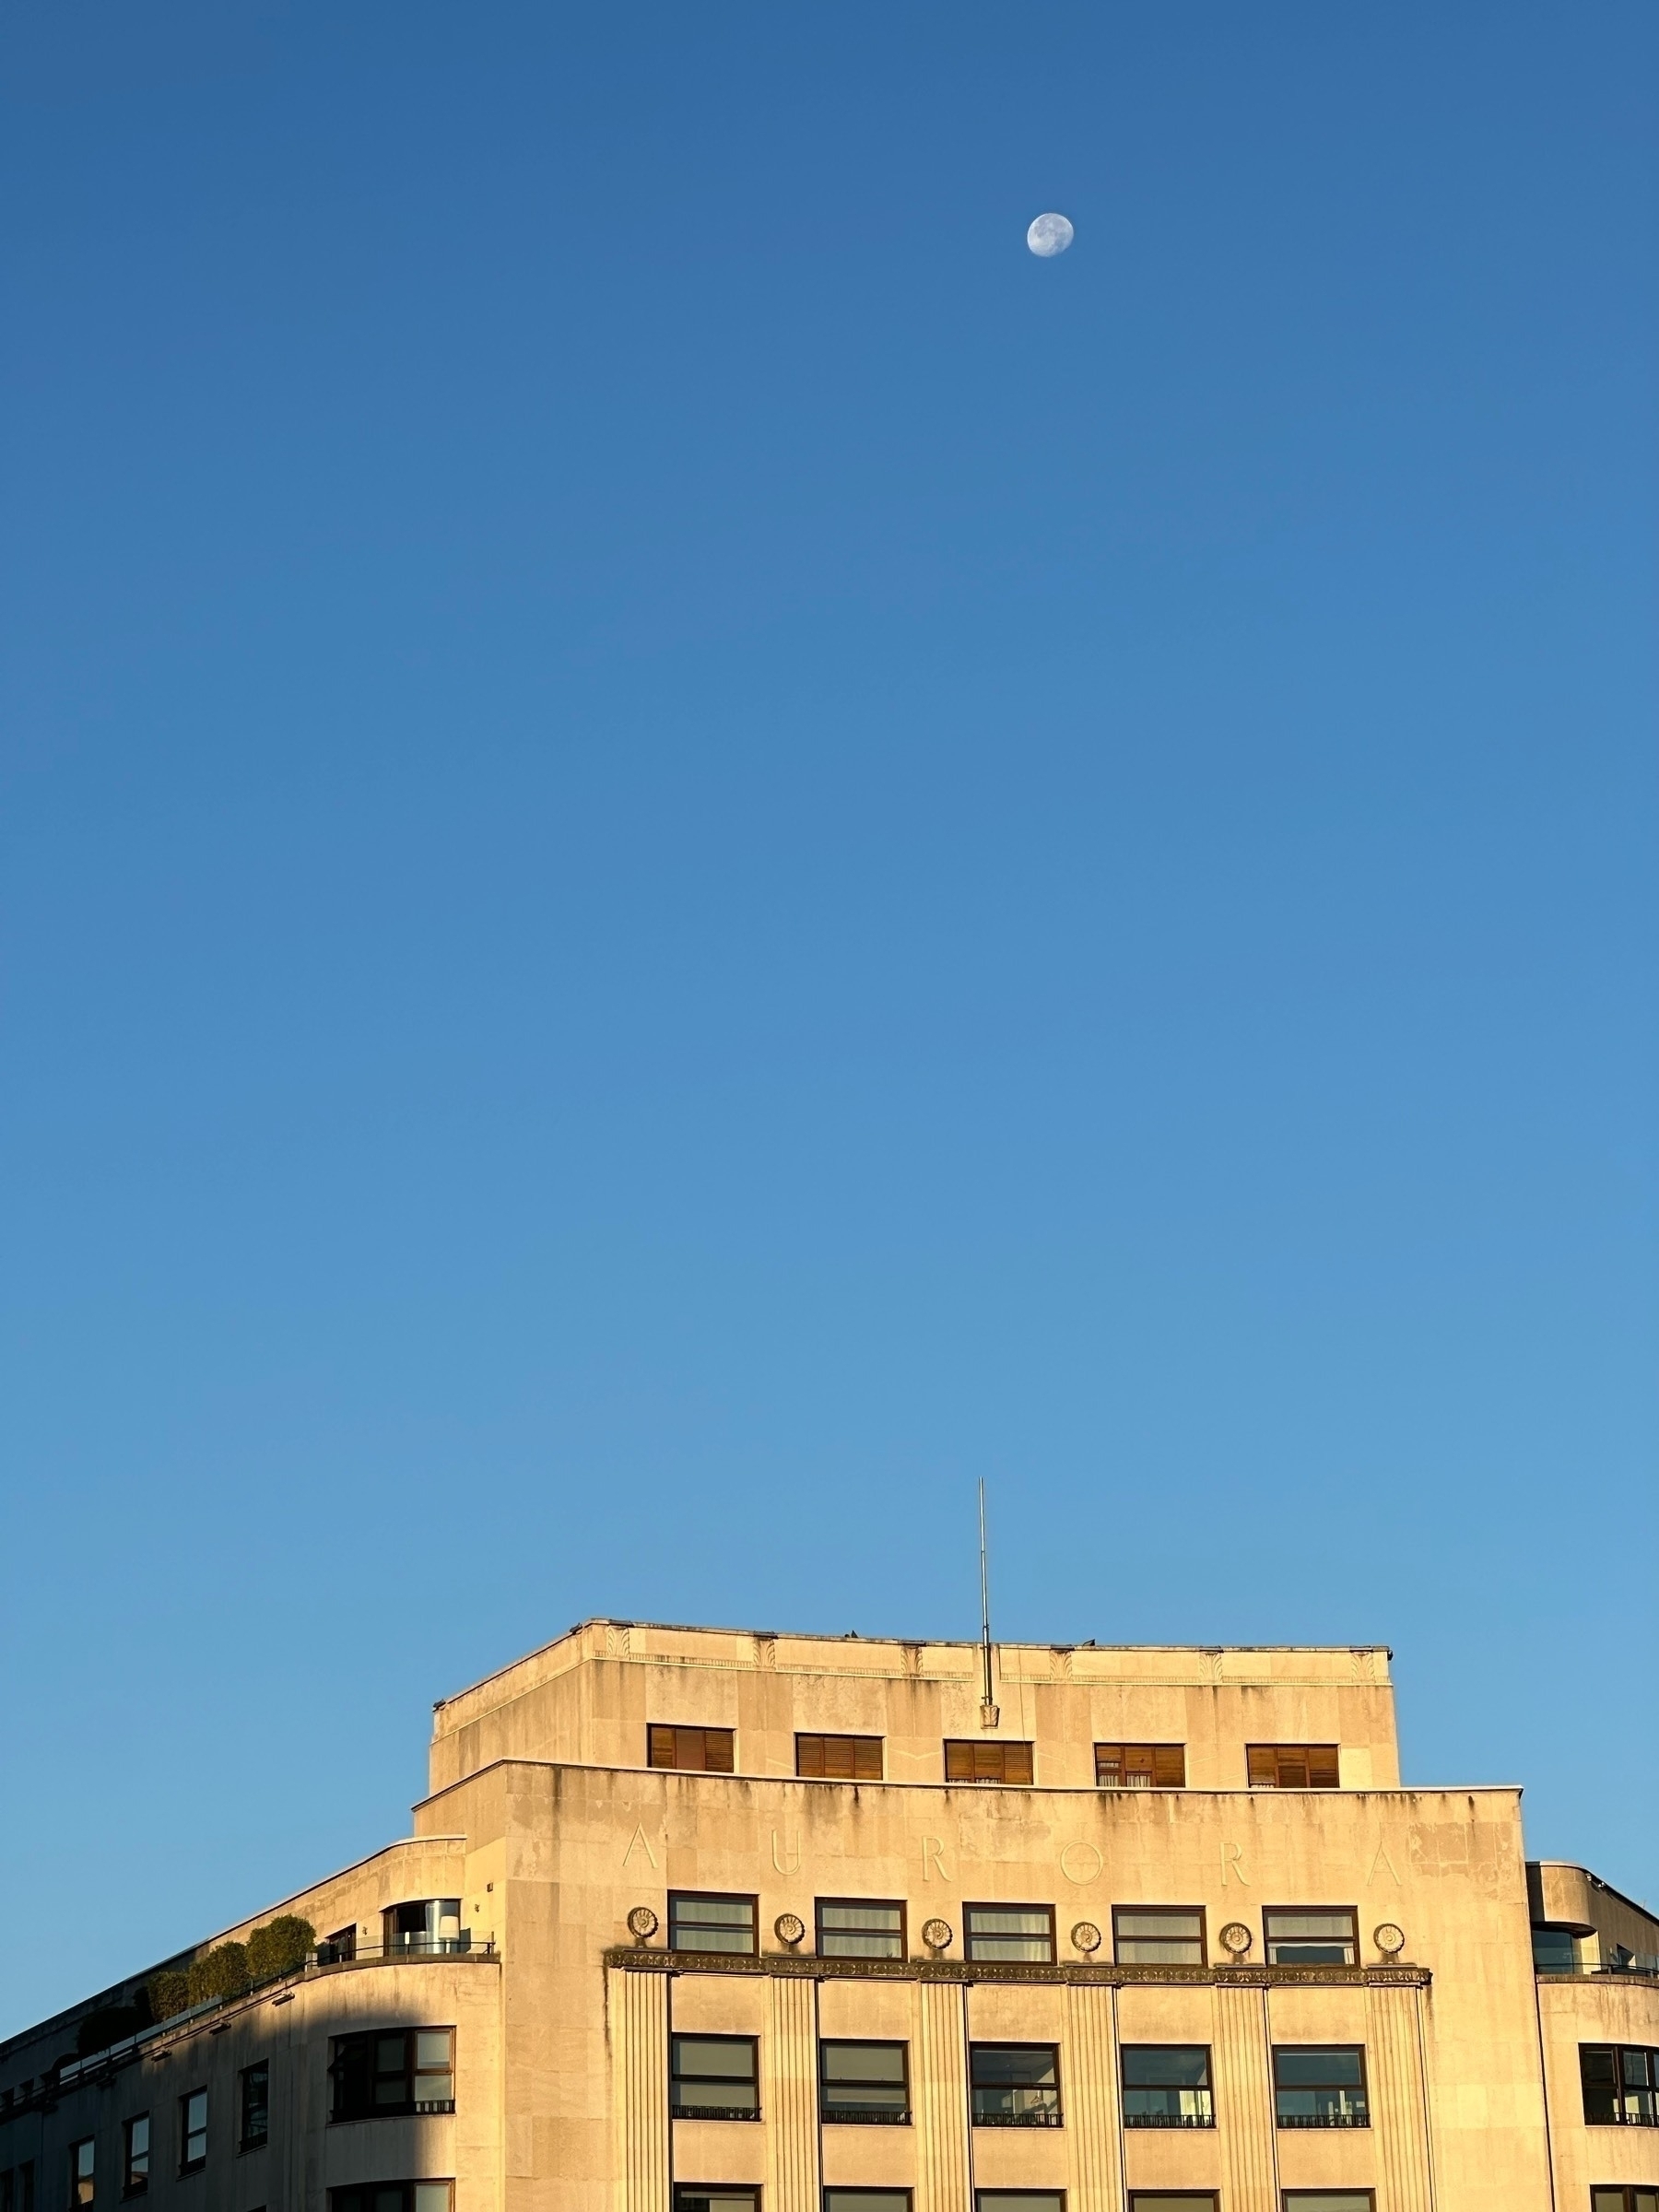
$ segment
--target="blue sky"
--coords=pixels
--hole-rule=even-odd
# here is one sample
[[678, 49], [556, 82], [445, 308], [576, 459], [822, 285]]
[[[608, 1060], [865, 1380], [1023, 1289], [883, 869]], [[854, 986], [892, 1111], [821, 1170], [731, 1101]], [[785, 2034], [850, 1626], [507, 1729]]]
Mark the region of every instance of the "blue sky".
[[[428, 1703], [590, 1614], [971, 1635], [976, 1479], [990, 1483], [997, 1626], [1022, 1639], [1390, 1641], [1410, 1780], [1525, 1783], [1530, 1844], [1655, 1897], [1652, 1693], [1656, 1415], [1655, 183], [1659, 18], [1649, 5], [874, 6], [19, 5], [0, 20], [4, 479], [0, 530], [0, 1436], [6, 1485], [0, 1616], [12, 1799], [0, 1865], [15, 1909], [2, 2030], [100, 1986], [400, 1833], [421, 1785]], [[1021, 242], [1045, 207], [1077, 223], [1072, 252], [1042, 264]]]

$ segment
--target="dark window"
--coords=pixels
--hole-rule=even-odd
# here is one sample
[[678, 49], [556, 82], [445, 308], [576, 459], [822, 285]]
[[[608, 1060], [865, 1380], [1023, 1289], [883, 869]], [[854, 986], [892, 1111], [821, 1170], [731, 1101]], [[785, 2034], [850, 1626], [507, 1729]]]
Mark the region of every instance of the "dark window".
[[1276, 2124], [1282, 2129], [1366, 2127], [1370, 2124], [1363, 2049], [1358, 2046], [1296, 2046], [1273, 2049]]
[[1058, 2126], [1062, 2121], [1057, 2047], [1040, 2044], [975, 2044], [969, 2049], [972, 2124], [980, 2126]]
[[1217, 2212], [1218, 2200], [1213, 2192], [1152, 2191], [1131, 2191], [1129, 2197], [1129, 2212]]
[[70, 2182], [69, 2201], [72, 2206], [88, 2206], [93, 2204], [95, 2192], [95, 2140], [89, 2136], [72, 2145], [69, 2154]]
[[674, 2212], [759, 2212], [759, 2192], [757, 2188], [715, 2184], [677, 2184], [673, 2195]]
[[908, 2189], [826, 2188], [822, 2194], [823, 2212], [910, 2212], [912, 2194]]
[[131, 2197], [146, 2193], [148, 2189], [150, 2171], [150, 2116], [147, 2113], [132, 2117], [124, 2124], [123, 2139], [123, 2195]]
[[384, 1947], [388, 1952], [405, 1951], [425, 1955], [443, 1955], [470, 1949], [470, 1931], [461, 1925], [461, 1900], [453, 1898], [416, 1900], [392, 1907], [382, 1913]]
[[1065, 2198], [1064, 2191], [1024, 2191], [986, 2189], [975, 2191], [975, 2212], [1065, 2212]]
[[239, 2147], [244, 2151], [265, 2147], [268, 2137], [269, 2094], [269, 2066], [266, 2061], [241, 2070], [239, 2079]]
[[1309, 1789], [1339, 1787], [1338, 1746], [1332, 1744], [1319, 1745], [1252, 1745], [1247, 1747], [1248, 1780], [1252, 1788]]
[[871, 2042], [836, 2040], [820, 2042], [820, 2112], [825, 2123], [903, 2124], [910, 2123], [906, 2044], [901, 2041]]
[[1052, 1962], [1053, 1956], [1053, 1908], [1041, 1905], [1009, 1906], [983, 1904], [964, 1905], [967, 1958], [982, 1961], [1016, 1960]]
[[1357, 1964], [1357, 1923], [1354, 1912], [1347, 1909], [1304, 1910], [1269, 1908], [1264, 1912], [1264, 1933], [1267, 1964], [1276, 1965]]
[[1335, 2190], [1289, 2190], [1283, 2193], [1281, 2202], [1284, 2212], [1375, 2212], [1375, 2194], [1371, 2189], [1338, 2189]]
[[759, 2120], [758, 2041], [750, 2037], [676, 2035], [671, 2038], [671, 2110], [674, 2116], [742, 2120]]
[[320, 1965], [350, 1962], [356, 1959], [358, 1933], [356, 1925], [351, 1925], [336, 1931], [318, 1943], [317, 1960]]
[[1101, 1787], [1178, 1788], [1185, 1785], [1184, 1745], [1175, 1744], [1096, 1744], [1095, 1748], [1096, 1782]]
[[947, 1739], [945, 1744], [945, 1767], [947, 1783], [989, 1783], [1030, 1785], [1033, 1779], [1032, 1745], [1029, 1742], [974, 1739]]
[[1659, 2187], [1610, 2185], [1594, 2187], [1592, 2191], [1592, 2212], [1659, 2212]]
[[756, 1900], [752, 1897], [702, 1893], [671, 1892], [668, 1900], [668, 1947], [671, 1950], [752, 1955], [756, 1949]]
[[883, 1740], [880, 1736], [796, 1734], [796, 1772], [801, 1778], [871, 1781], [883, 1780]]
[[817, 1948], [819, 1955], [832, 1957], [871, 1957], [902, 1959], [905, 1954], [905, 1912], [903, 1903], [894, 1900], [820, 1899], [817, 1900]]
[[727, 1729], [652, 1724], [648, 1730], [648, 1763], [652, 1768], [732, 1773], [734, 1770], [734, 1731]]
[[1202, 1908], [1116, 1908], [1113, 1912], [1114, 1958], [1118, 1964], [1199, 1966], [1206, 1964], [1205, 1924]]
[[1579, 2049], [1585, 2123], [1596, 2124], [1659, 2125], [1659, 2051], [1646, 2047], [1582, 2045]]
[[180, 2101], [180, 2170], [182, 2174], [197, 2171], [205, 2165], [207, 2152], [207, 2092], [204, 2089], [186, 2094]]
[[453, 2030], [439, 2028], [377, 2030], [335, 2038], [332, 2043], [330, 2073], [333, 2085], [331, 2121], [340, 2123], [420, 2113], [449, 2112], [454, 2110]]
[[1209, 2128], [1215, 2124], [1208, 2047], [1201, 2046], [1124, 2046], [1122, 2051], [1123, 2112], [1124, 2128]]
[[18, 2186], [16, 2212], [35, 2212], [36, 2200], [35, 2183], [35, 2165], [33, 2159], [21, 2162], [16, 2171]]
[[453, 2183], [450, 2179], [381, 2183], [331, 2190], [328, 2194], [329, 2212], [453, 2212]]
[[1577, 1963], [1576, 1937], [1571, 1929], [1535, 1925], [1532, 1929], [1532, 1947], [1535, 1969], [1539, 1971], [1572, 1972]]

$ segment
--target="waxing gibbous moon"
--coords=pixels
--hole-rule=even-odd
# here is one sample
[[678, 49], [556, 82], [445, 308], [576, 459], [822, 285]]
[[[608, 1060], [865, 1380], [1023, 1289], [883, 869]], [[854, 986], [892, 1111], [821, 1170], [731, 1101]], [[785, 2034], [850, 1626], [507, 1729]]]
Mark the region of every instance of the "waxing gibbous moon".
[[1064, 253], [1074, 241], [1074, 225], [1063, 215], [1056, 212], [1047, 212], [1038, 216], [1030, 224], [1026, 234], [1026, 241], [1030, 252], [1039, 257], [1051, 258]]

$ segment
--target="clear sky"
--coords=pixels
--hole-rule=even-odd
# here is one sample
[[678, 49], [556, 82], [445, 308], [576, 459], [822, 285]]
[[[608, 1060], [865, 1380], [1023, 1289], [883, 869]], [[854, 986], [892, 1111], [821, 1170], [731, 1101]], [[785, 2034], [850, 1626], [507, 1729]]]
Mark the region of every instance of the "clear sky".
[[[432, 1700], [594, 1613], [771, 1627], [973, 1634], [975, 1480], [990, 1483], [997, 1628], [1030, 1640], [1391, 1642], [1409, 1780], [1525, 1783], [1530, 1843], [1654, 1900], [1659, 800], [1654, 745], [1659, 16], [1649, 0], [786, 6], [13, 1], [0, 18], [0, 1400], [6, 2029], [104, 1984], [405, 1832]], [[1077, 224], [1070, 253], [1039, 262], [1023, 232], [1050, 207]]]

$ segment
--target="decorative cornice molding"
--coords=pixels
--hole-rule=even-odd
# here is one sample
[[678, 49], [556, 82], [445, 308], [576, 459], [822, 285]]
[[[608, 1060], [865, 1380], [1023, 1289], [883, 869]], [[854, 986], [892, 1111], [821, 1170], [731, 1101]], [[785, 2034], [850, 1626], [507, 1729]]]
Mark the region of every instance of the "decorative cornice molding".
[[734, 1974], [815, 1980], [865, 1979], [965, 1983], [1036, 1983], [1119, 1986], [1140, 1985], [1276, 1988], [1300, 1986], [1429, 1987], [1432, 1979], [1429, 1969], [1406, 1965], [1373, 1968], [1329, 1966], [1281, 1967], [1192, 1967], [1001, 1962], [992, 1963], [925, 1958], [904, 1959], [841, 1959], [780, 1954], [753, 1956], [664, 1950], [640, 1947], [613, 1947], [603, 1953], [606, 1968], [633, 1972]]

